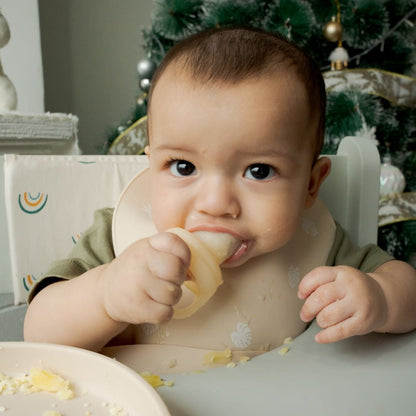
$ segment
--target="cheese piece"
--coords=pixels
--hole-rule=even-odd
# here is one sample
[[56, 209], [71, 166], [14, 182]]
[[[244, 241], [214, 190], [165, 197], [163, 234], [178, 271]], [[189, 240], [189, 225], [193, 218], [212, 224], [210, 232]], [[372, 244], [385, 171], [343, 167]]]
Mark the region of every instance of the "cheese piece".
[[210, 366], [218, 364], [227, 365], [231, 362], [232, 357], [232, 353], [230, 349], [227, 349], [223, 351], [211, 351], [205, 354], [204, 357], [204, 364]]
[[48, 410], [42, 413], [42, 416], [63, 416], [60, 412], [56, 411]]
[[155, 374], [152, 374], [148, 372], [144, 372], [140, 373], [141, 378], [142, 376], [152, 387], [156, 388], [158, 387], [165, 386], [171, 387], [175, 384], [173, 380], [167, 381], [164, 380], [159, 376]]
[[74, 397], [74, 393], [69, 386], [69, 381], [64, 379], [60, 376], [48, 371], [37, 368], [32, 368], [29, 375], [29, 378], [33, 386], [41, 391], [45, 391], [49, 392], [54, 393], [62, 400], [66, 400], [70, 399]]

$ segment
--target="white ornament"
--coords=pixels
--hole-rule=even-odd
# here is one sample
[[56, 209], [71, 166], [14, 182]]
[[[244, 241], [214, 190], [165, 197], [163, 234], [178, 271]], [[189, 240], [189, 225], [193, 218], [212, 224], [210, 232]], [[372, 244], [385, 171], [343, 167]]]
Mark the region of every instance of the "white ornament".
[[338, 61], [347, 61], [349, 60], [349, 56], [348, 53], [346, 49], [342, 47], [336, 47], [331, 53], [329, 57], [329, 59], [331, 62]]
[[332, 51], [329, 57], [329, 59], [331, 62], [331, 70], [340, 70], [344, 69], [348, 66], [349, 56], [347, 50], [341, 46], [339, 46]]
[[[17, 95], [16, 90], [13, 84], [4, 72], [0, 61], [0, 112], [16, 110], [17, 106]], [[4, 16], [0, 13], [0, 48], [4, 46], [9, 42], [10, 36], [10, 32], [8, 24]]]
[[383, 159], [383, 163], [381, 164], [380, 177], [380, 197], [383, 198], [389, 197], [403, 192], [406, 184], [404, 175], [397, 166], [392, 165], [390, 156], [386, 155]]

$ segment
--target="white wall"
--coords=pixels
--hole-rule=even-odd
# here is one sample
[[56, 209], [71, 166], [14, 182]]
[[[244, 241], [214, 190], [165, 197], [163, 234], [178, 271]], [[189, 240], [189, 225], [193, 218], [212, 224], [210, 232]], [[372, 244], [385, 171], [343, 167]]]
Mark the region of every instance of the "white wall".
[[[136, 64], [139, 59], [145, 55], [142, 46], [141, 29], [149, 26], [153, 0], [39, 0], [39, 4], [45, 89], [45, 110], [55, 112], [71, 112], [79, 117], [79, 138], [82, 151], [88, 154], [100, 153], [103, 145], [107, 139], [110, 131], [124, 120], [134, 108], [136, 98], [140, 91], [137, 82]], [[23, 0], [7, 0], [18, 3]]]
[[11, 38], [8, 44], [0, 49], [0, 55], [4, 71], [12, 81], [17, 91], [18, 99], [18, 103], [17, 110], [25, 113], [42, 113], [44, 110], [44, 91], [41, 52], [38, 9], [38, 4], [37, 0], [0, 0], [0, 6], [2, 13], [8, 22], [11, 34]]

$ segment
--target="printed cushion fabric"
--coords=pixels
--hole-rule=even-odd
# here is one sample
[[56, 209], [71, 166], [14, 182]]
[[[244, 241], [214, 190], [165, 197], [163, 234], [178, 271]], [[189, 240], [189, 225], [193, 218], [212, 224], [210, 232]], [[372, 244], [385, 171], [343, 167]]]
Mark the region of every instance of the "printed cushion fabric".
[[99, 208], [115, 206], [121, 192], [132, 177], [148, 165], [147, 156], [111, 156], [105, 155], [83, 156], [50, 156], [4, 155], [5, 196], [11, 265], [15, 305], [26, 302], [28, 292], [52, 261], [67, 257], [73, 245], [77, 243], [83, 231], [92, 224], [94, 211]]

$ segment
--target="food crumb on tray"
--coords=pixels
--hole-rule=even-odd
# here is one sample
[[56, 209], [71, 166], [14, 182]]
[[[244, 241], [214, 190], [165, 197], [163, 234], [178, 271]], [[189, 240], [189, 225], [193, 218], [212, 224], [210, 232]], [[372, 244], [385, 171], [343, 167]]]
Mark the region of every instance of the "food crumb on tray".
[[63, 416], [60, 412], [56, 411], [47, 410], [42, 413], [42, 416]]
[[287, 354], [290, 350], [290, 348], [286, 346], [283, 347], [278, 350], [278, 354], [282, 356]]
[[232, 358], [232, 353], [230, 349], [227, 349], [223, 351], [211, 351], [205, 354], [204, 359], [204, 364], [208, 366], [219, 364], [227, 365], [227, 364], [231, 362]]
[[175, 384], [173, 380], [166, 381], [159, 376], [155, 374], [151, 374], [150, 372], [140, 372], [140, 376], [144, 378], [151, 386], [155, 388], [163, 386], [171, 387]]

